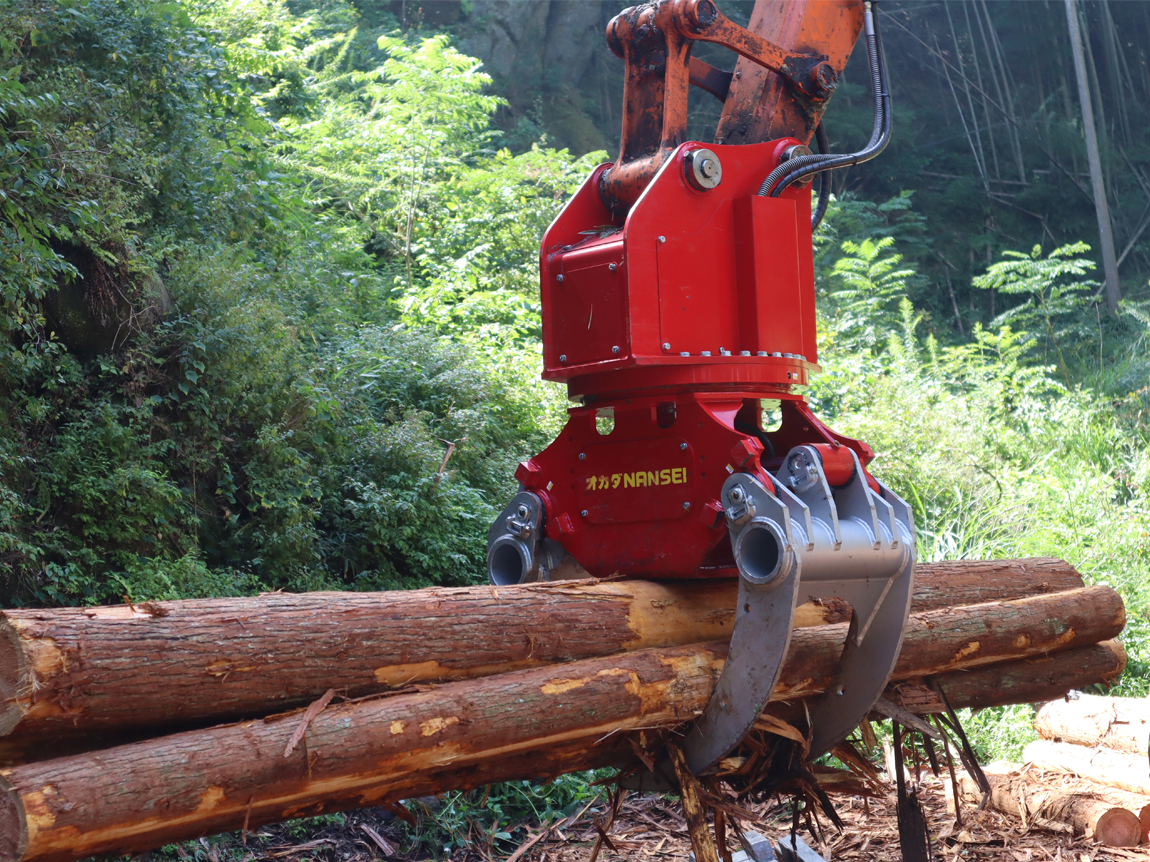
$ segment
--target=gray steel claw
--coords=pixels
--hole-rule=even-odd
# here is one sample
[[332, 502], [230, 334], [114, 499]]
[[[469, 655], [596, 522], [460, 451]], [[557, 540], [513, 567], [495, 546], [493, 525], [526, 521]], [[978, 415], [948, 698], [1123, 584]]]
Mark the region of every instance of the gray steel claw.
[[688, 765], [696, 775], [710, 769], [746, 736], [763, 710], [775, 686], [789, 646], [798, 594], [799, 565], [791, 537], [790, 515], [786, 507], [751, 474], [734, 474], [723, 484], [722, 497], [740, 576], [735, 624], [726, 662], [707, 706], [686, 737], [683, 747]]
[[[683, 746], [689, 768], [698, 775], [711, 769], [751, 731], [777, 682], [789, 645], [797, 603], [810, 598], [840, 597], [851, 603], [853, 613], [847, 641], [830, 685], [811, 711], [811, 758], [830, 751], [855, 728], [880, 697], [898, 658], [913, 588], [915, 551], [914, 527], [910, 507], [883, 485], [880, 494], [871, 489], [855, 452], [847, 450], [855, 468], [850, 481], [832, 490], [827, 481], [819, 452], [809, 445], [791, 449], [769, 488], [749, 473], [732, 474], [723, 485], [722, 500], [740, 579], [735, 624], [726, 661], [708, 704], [685, 738]], [[674, 787], [673, 773], [662, 763], [655, 772], [634, 776], [625, 786], [662, 791]]]
[[915, 557], [915, 538], [911, 508], [889, 489], [880, 484], [881, 496], [870, 488], [856, 453], [847, 449], [854, 466], [852, 480], [833, 490], [827, 483], [814, 447], [800, 446], [790, 451], [777, 475], [779, 494], [803, 507], [806, 517], [797, 520], [796, 534], [806, 531], [808, 544], [800, 553], [802, 569], [800, 592], [804, 599], [838, 597], [852, 604], [852, 618], [845, 645], [831, 682], [810, 713], [811, 739], [810, 758], [829, 752], [857, 726], [881, 695], [898, 659], [913, 588]]

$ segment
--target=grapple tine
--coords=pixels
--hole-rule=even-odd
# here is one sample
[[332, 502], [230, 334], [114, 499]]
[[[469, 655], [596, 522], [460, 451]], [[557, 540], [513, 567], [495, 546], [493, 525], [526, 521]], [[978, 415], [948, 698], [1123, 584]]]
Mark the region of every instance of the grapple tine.
[[751, 474], [733, 474], [724, 484], [723, 495], [732, 542], [740, 573], [736, 620], [726, 662], [708, 704], [685, 739], [683, 746], [689, 768], [697, 774], [707, 771], [740, 742], [752, 728], [774, 689], [789, 647], [799, 589], [799, 562], [794, 551], [788, 509]]

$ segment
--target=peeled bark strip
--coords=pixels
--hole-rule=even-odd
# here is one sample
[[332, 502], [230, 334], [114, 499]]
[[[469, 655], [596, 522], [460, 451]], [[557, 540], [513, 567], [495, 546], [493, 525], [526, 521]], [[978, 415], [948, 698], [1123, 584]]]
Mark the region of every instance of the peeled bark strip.
[[1147, 699], [1107, 697], [1083, 694], [1072, 700], [1060, 700], [1047, 703], [1041, 708], [1034, 722], [1035, 729], [1044, 739], [1089, 746], [1104, 746], [1114, 750], [1145, 757], [1150, 736], [1150, 703]]
[[[1089, 794], [1065, 792], [1051, 789], [1023, 774], [997, 774], [987, 771], [986, 776], [991, 788], [989, 803], [995, 810], [1045, 826], [1059, 824], [1079, 835], [1087, 835], [1103, 845], [1118, 847], [1134, 847], [1140, 843], [1142, 826], [1136, 813]], [[976, 782], [968, 775], [961, 773], [957, 777], [960, 794], [964, 801], [977, 805], [981, 803], [982, 794]]]
[[1090, 780], [1139, 794], [1150, 794], [1150, 766], [1145, 755], [1134, 755], [1115, 751], [1105, 748], [1095, 748], [1046, 740], [1038, 740], [1027, 745], [1024, 751], [1024, 760], [1042, 769], [1074, 774]]
[[[665, 583], [637, 581], [565, 582], [497, 588], [487, 586], [368, 594], [326, 593], [153, 603], [132, 606], [0, 612], [0, 736], [11, 734], [56, 744], [86, 733], [164, 726], [187, 726], [257, 716], [305, 705], [333, 686], [357, 697], [412, 683], [470, 678], [652, 647], [666, 647], [730, 637], [737, 586], [734, 580]], [[1036, 557], [1028, 560], [946, 562], [919, 566], [913, 608], [917, 611], [1081, 588], [1082, 578], [1064, 561]], [[799, 627], [848, 621], [850, 608], [833, 600], [799, 608]]]
[[[425, 691], [328, 707], [313, 718], [299, 746], [285, 759], [284, 750], [300, 723], [303, 712], [179, 734], [111, 749], [0, 770], [0, 850], [0, 862], [74, 859], [96, 854], [145, 850], [176, 840], [270, 822], [513, 779], [546, 778], [569, 771], [634, 760], [627, 731], [674, 727], [697, 716], [707, 701], [725, 655], [725, 641], [629, 653], [451, 683]], [[1062, 646], [1070, 649], [1115, 635], [1123, 622], [1121, 601], [1109, 587], [1095, 587], [1013, 601], [925, 612], [912, 616], [895, 677], [909, 678], [1041, 653]], [[833, 671], [847, 629], [843, 624], [797, 631], [773, 700], [816, 695]]]

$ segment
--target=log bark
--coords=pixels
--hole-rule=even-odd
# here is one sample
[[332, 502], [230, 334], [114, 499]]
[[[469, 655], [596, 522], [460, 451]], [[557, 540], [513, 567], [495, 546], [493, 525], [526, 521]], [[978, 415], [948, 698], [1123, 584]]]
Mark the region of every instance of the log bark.
[[[629, 732], [674, 727], [695, 717], [706, 703], [726, 653], [725, 641], [628, 653], [450, 683], [429, 690], [330, 706], [311, 719], [299, 745], [286, 757], [285, 748], [301, 726], [305, 711], [184, 733], [101, 751], [0, 770], [0, 862], [74, 859], [96, 854], [142, 850], [190, 837], [276, 821], [514, 779], [552, 777], [560, 773], [634, 760]], [[1092, 587], [1044, 596], [919, 613], [912, 617], [895, 674], [900, 680], [1038, 655], [1061, 646], [1071, 650], [1115, 635], [1124, 621], [1121, 601], [1110, 587]], [[839, 624], [797, 631], [773, 700], [817, 695], [832, 673], [848, 627]]]
[[1101, 746], [1146, 758], [1150, 733], [1150, 700], [1139, 698], [1116, 698], [1082, 694], [1071, 700], [1060, 700], [1047, 703], [1041, 708], [1034, 722], [1035, 730], [1045, 739], [1088, 746]]
[[[991, 788], [988, 802], [993, 809], [1048, 828], [1060, 825], [1078, 835], [1085, 835], [1104, 845], [1118, 847], [1135, 847], [1141, 841], [1142, 827], [1137, 814], [1091, 794], [1067, 792], [1047, 787], [1032, 777], [1024, 774], [999, 774], [984, 771]], [[982, 793], [977, 784], [968, 774], [960, 773], [957, 778], [961, 799], [974, 805], [981, 804]]]
[[[1050, 692], [1058, 692], [1058, 697], [1083, 686], [1076, 681], [1089, 680], [1089, 684], [1111, 684], [1120, 676], [1126, 665], [1126, 651], [1119, 641], [1111, 640], [1099, 644], [982, 668], [939, 674], [934, 677], [954, 708], [973, 707], [985, 708], [1024, 703], [1041, 703], [1052, 700]], [[890, 685], [887, 699], [918, 715], [945, 713], [945, 707], [933, 689], [921, 681], [909, 680]]]
[[1145, 755], [1134, 755], [1103, 748], [1095, 748], [1047, 740], [1038, 740], [1027, 745], [1024, 751], [1024, 760], [1039, 768], [1057, 772], [1071, 773], [1096, 782], [1140, 794], [1150, 794], [1150, 766]]
[[[332, 686], [358, 697], [414, 683], [470, 678], [627, 651], [729, 638], [737, 587], [734, 580], [658, 584], [644, 581], [566, 582], [505, 588], [477, 587], [368, 594], [324, 593], [170, 602], [99, 608], [5, 611], [0, 614], [0, 735], [13, 734], [57, 750], [87, 733], [129, 733], [132, 728], [187, 726], [258, 716], [307, 704]], [[919, 566], [913, 605], [915, 611], [1056, 592], [1083, 586], [1081, 576], [1062, 560], [1037, 558], [1025, 560], [947, 562]], [[848, 621], [849, 606], [833, 600], [801, 606], [796, 623], [801, 627]]]

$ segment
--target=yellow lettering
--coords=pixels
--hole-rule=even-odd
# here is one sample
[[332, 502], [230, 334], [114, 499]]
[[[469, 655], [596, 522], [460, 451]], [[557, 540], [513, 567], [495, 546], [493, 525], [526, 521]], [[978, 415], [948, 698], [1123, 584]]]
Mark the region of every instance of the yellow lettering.
[[671, 471], [668, 469], [662, 469], [659, 474], [659, 484], [664, 485], [671, 484]]
[[648, 486], [656, 486], [659, 484], [657, 472], [647, 471], [646, 475], [647, 477], [647, 482]]
[[609, 481], [607, 475], [600, 475], [598, 479], [598, 488], [601, 490], [607, 489]]
[[637, 471], [635, 474], [635, 483], [637, 487], [643, 487], [647, 486], [647, 477], [649, 474], [643, 471]]
[[676, 468], [672, 470], [672, 482], [675, 484], [682, 484], [686, 483], [686, 468]]
[[614, 489], [619, 487], [622, 478], [622, 474], [613, 474], [611, 478], [611, 488]]
[[634, 473], [623, 474], [623, 482], [624, 488], [632, 487], [636, 487], [635, 477]]
[[596, 480], [594, 476], [586, 478], [586, 490], [595, 490], [596, 484]]

